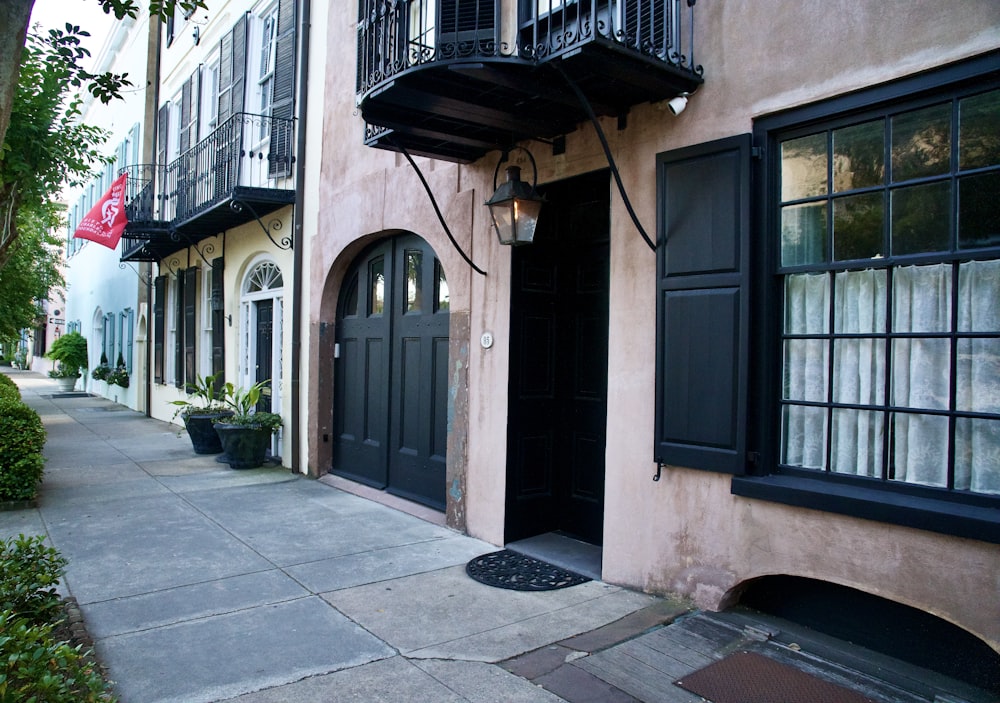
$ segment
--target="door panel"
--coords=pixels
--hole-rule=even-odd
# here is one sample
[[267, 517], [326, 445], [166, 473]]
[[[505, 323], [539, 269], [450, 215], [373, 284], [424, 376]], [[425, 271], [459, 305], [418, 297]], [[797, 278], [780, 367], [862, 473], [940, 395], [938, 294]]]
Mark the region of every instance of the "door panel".
[[272, 375], [273, 345], [273, 315], [274, 305], [273, 300], [262, 300], [254, 303], [256, 310], [257, 329], [256, 352], [256, 369], [254, 383], [259, 383], [265, 381], [272, 381], [266, 387], [262, 389], [257, 407], [257, 411], [268, 412], [272, 411], [272, 391], [273, 383]]
[[510, 405], [508, 421], [508, 476], [506, 538], [507, 542], [549, 531], [564, 531], [598, 545], [602, 540], [608, 374], [609, 182], [607, 171], [549, 185], [545, 190], [548, 197], [532, 246], [514, 249], [512, 265]]
[[448, 308], [440, 304], [440, 267], [430, 246], [414, 234], [383, 241], [362, 255], [349, 272], [341, 297], [342, 303], [338, 319], [339, 358], [336, 362], [334, 423], [337, 438], [331, 471], [442, 510], [445, 506], [445, 470], [447, 435]]

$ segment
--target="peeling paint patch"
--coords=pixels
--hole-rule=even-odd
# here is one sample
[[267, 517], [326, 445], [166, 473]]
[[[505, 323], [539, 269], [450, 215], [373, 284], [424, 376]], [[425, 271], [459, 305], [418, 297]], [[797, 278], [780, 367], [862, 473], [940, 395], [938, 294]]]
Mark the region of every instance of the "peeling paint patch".
[[452, 499], [457, 502], [461, 501], [463, 497], [460, 480], [457, 477], [453, 479], [449, 494]]

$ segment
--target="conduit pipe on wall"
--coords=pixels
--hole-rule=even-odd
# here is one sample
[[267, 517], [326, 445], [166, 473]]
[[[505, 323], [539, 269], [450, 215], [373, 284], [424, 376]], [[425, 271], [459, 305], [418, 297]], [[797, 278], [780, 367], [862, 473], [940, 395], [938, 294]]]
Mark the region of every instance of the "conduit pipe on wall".
[[292, 309], [291, 401], [290, 435], [291, 449], [290, 465], [292, 471], [301, 472], [299, 465], [300, 447], [300, 373], [302, 346], [301, 342], [302, 284], [302, 274], [303, 250], [305, 238], [303, 234], [303, 199], [305, 175], [306, 131], [308, 69], [310, 0], [300, 0], [299, 25], [299, 87], [298, 129], [296, 137], [296, 187], [293, 220], [293, 240], [298, 246], [293, 246]]

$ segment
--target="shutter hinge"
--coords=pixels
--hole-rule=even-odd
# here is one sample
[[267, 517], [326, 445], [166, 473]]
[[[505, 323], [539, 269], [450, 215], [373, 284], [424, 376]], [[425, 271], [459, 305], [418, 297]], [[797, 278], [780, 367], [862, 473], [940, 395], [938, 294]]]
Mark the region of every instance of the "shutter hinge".
[[746, 454], [746, 459], [748, 464], [755, 468], [758, 467], [760, 460], [760, 453], [756, 451], [748, 451]]
[[751, 146], [751, 154], [752, 158], [759, 159], [763, 159], [765, 152], [764, 147], [760, 146]]

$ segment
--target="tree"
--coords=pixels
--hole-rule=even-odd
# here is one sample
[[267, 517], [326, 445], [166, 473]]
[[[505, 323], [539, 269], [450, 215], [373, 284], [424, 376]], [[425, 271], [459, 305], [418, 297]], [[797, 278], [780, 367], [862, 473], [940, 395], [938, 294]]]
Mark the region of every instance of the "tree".
[[43, 214], [49, 212], [46, 206], [58, 196], [64, 185], [77, 185], [89, 178], [93, 164], [100, 161], [97, 150], [106, 139], [106, 132], [100, 128], [79, 123], [81, 98], [66, 95], [73, 89], [74, 74], [64, 59], [65, 41], [50, 36], [44, 38], [29, 34], [22, 56], [19, 84], [15, 93], [7, 134], [0, 155], [0, 271], [8, 261], [11, 249], [18, 237], [21, 211]]
[[18, 229], [21, 234], [9, 250], [7, 265], [0, 269], [0, 309], [3, 313], [0, 317], [0, 342], [7, 344], [17, 340], [22, 329], [35, 327], [39, 313], [37, 301], [48, 299], [50, 290], [65, 285], [59, 270], [61, 255], [59, 247], [60, 241], [51, 235], [51, 231], [61, 223], [62, 219], [59, 206], [47, 202], [43, 207], [22, 209], [19, 213]]
[[[19, 83], [20, 66], [34, 0], [1, 0], [0, 5], [0, 144], [4, 144], [17, 87]], [[77, 42], [70, 41], [64, 48], [64, 56], [77, 70], [78, 85], [85, 83], [92, 93], [106, 103], [118, 95], [125, 82], [125, 74], [117, 75], [108, 72], [101, 74], [90, 74], [82, 69], [77, 62], [90, 53]], [[178, 7], [187, 14], [206, 7], [204, 0], [149, 0], [150, 15], [165, 21]], [[126, 16], [137, 17], [140, 9], [135, 0], [98, 0], [106, 13], [114, 13], [117, 19], [122, 19]], [[74, 31], [68, 33], [79, 37], [85, 37], [90, 35], [76, 26]]]

